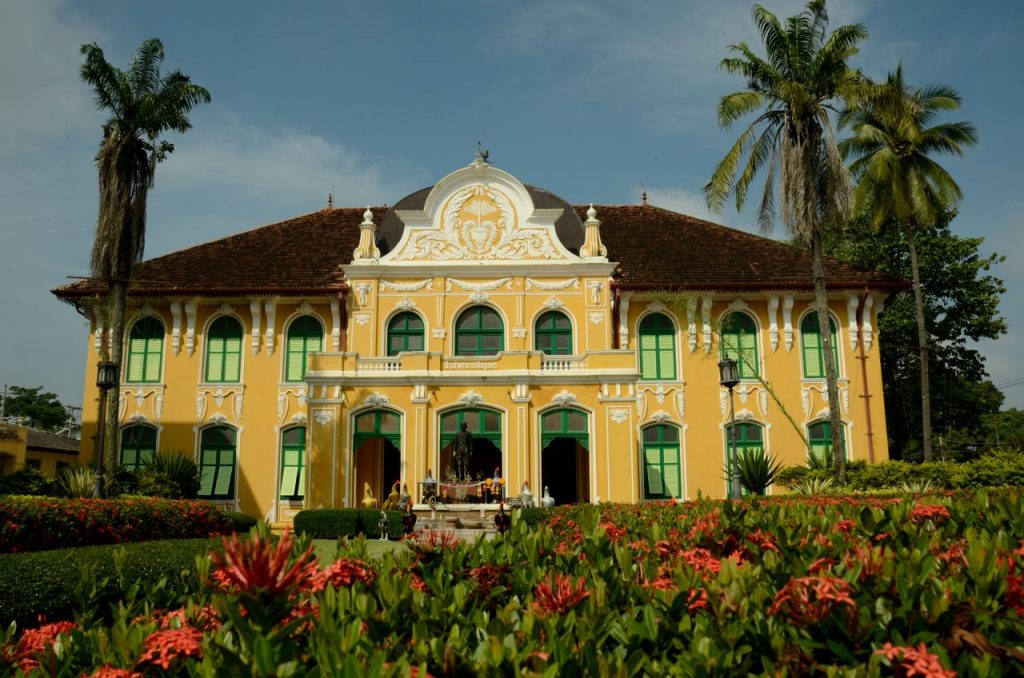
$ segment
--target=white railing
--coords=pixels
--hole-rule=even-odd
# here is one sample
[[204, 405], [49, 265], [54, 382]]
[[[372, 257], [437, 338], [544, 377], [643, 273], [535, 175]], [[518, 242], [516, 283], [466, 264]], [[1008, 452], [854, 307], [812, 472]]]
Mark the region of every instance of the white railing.
[[401, 363], [398, 355], [393, 357], [357, 358], [357, 372], [396, 372], [401, 371]]
[[585, 370], [587, 367], [585, 356], [546, 356], [542, 359], [541, 366], [542, 371], [568, 371]]

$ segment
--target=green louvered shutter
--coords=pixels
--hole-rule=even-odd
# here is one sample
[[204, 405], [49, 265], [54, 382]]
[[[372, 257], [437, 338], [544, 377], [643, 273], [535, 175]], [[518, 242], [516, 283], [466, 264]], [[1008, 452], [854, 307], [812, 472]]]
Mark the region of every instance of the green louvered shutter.
[[281, 497], [291, 497], [297, 494], [296, 489], [301, 463], [301, 452], [298, 450], [285, 450], [283, 456], [283, 461], [282, 478], [280, 491]]
[[121, 455], [121, 465], [134, 470], [139, 465], [138, 454], [138, 450], [129, 448], [123, 448]]
[[198, 493], [199, 497], [212, 497], [213, 493], [214, 480], [216, 475], [217, 468], [216, 464], [217, 454], [216, 450], [202, 450], [200, 489]]
[[647, 479], [647, 485], [648, 495], [653, 496], [662, 496], [666, 493], [662, 475], [661, 452], [658, 448], [644, 450]]
[[291, 336], [288, 341], [288, 347], [286, 381], [294, 382], [302, 380], [303, 377], [305, 357], [304, 351], [305, 343], [305, 338], [300, 336]]
[[147, 382], [158, 382], [160, 379], [160, 371], [162, 359], [162, 352], [163, 336], [150, 336], [146, 341], [146, 351], [143, 380]]
[[658, 339], [657, 335], [641, 335], [640, 340], [641, 379], [658, 379], [658, 360], [657, 345]]
[[756, 336], [752, 333], [744, 332], [739, 335], [740, 357], [740, 375], [745, 378], [756, 377], [758, 373], [756, 341]]
[[240, 381], [241, 346], [242, 342], [240, 337], [231, 337], [225, 339], [224, 376], [223, 381], [228, 382], [236, 382]]
[[670, 334], [658, 335], [658, 353], [659, 373], [658, 378], [671, 380], [675, 378], [674, 343], [674, 335]]
[[127, 382], [142, 382], [144, 379], [145, 357], [146, 338], [142, 337], [132, 337], [129, 342], [129, 352], [127, 378]]
[[802, 333], [803, 347], [803, 353], [805, 368], [805, 373], [808, 378], [821, 377], [825, 374], [822, 362], [822, 355], [821, 338], [819, 333], [817, 327], [809, 327], [810, 323], [805, 322]]
[[207, 382], [217, 382], [224, 381], [224, 353], [225, 339], [217, 337], [209, 337], [207, 344], [207, 367], [206, 378]]
[[220, 450], [217, 466], [217, 477], [214, 489], [214, 495], [218, 497], [229, 497], [233, 478], [234, 464], [234, 450]]

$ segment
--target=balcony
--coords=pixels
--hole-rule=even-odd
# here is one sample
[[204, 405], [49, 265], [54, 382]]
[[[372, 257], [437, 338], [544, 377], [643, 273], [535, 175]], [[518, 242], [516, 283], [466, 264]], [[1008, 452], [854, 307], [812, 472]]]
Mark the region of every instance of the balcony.
[[311, 384], [333, 384], [343, 381], [351, 383], [431, 383], [456, 382], [479, 378], [510, 383], [535, 382], [555, 383], [566, 380], [599, 382], [606, 381], [623, 382], [639, 378], [635, 352], [628, 350], [605, 350], [570, 356], [551, 356], [537, 351], [505, 352], [490, 356], [453, 356], [430, 352], [403, 353], [396, 356], [363, 356], [352, 353], [317, 353], [310, 356], [307, 382]]

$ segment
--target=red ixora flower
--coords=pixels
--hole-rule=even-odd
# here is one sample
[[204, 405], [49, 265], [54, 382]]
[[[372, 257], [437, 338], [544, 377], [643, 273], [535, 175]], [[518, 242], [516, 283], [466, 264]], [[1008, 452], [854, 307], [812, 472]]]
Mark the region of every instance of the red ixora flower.
[[842, 606], [846, 606], [848, 613], [852, 614], [857, 607], [851, 596], [853, 590], [850, 584], [842, 579], [830, 576], [809, 576], [791, 579], [776, 595], [768, 613], [785, 617], [796, 625], [804, 627], [817, 624], [834, 614]]
[[76, 628], [75, 622], [63, 621], [43, 625], [34, 629], [28, 629], [24, 632], [15, 648], [13, 656], [3, 658], [16, 662], [22, 671], [26, 673], [39, 666], [38, 655], [49, 652], [57, 638], [60, 634], [66, 634]]
[[919, 524], [928, 521], [938, 524], [943, 524], [952, 518], [948, 508], [942, 505], [926, 504], [921, 504], [914, 507], [910, 513], [910, 520], [915, 523]]
[[896, 646], [888, 642], [873, 654], [882, 655], [893, 664], [893, 668], [899, 671], [896, 675], [911, 677], [919, 676], [925, 678], [954, 678], [957, 674], [955, 670], [946, 669], [942, 664], [939, 657], [929, 652], [925, 644], [921, 643], [918, 647], [908, 646]]
[[599, 525], [605, 532], [609, 540], [614, 543], [619, 541], [625, 536], [627, 532], [626, 528], [619, 527], [610, 522], [604, 522]]
[[534, 591], [535, 602], [534, 604], [540, 614], [544, 615], [553, 613], [564, 614], [573, 608], [590, 595], [590, 592], [586, 590], [586, 579], [581, 579], [576, 582], [570, 577], [558, 573], [551, 584], [544, 582], [538, 583]]
[[271, 597], [287, 593], [315, 575], [318, 569], [311, 544], [293, 563], [289, 564], [294, 538], [290, 532], [286, 532], [275, 544], [257, 534], [243, 542], [236, 534], [224, 539], [224, 555], [212, 554], [213, 562], [220, 567], [213, 574], [213, 579], [224, 589], [251, 592], [259, 591]]
[[179, 629], [172, 629], [157, 631], [153, 633], [145, 639], [143, 652], [137, 663], [142, 664], [147, 663], [168, 670], [175, 659], [189, 657], [201, 660], [202, 654], [202, 632], [192, 627], [184, 627]]
[[378, 576], [376, 571], [366, 563], [358, 559], [344, 558], [339, 558], [327, 568], [318, 574], [312, 581], [311, 591], [315, 592], [322, 591], [329, 585], [335, 588], [342, 587], [351, 587], [357, 580], [367, 586], [371, 586]]
[[[141, 678], [142, 674], [128, 669], [112, 667], [108, 664], [96, 669], [92, 674], [88, 674], [87, 678]], [[82, 675], [85, 678], [85, 674]]]
[[746, 539], [760, 547], [764, 551], [769, 551], [778, 552], [779, 550], [774, 542], [771, 533], [759, 528], [748, 534], [747, 533]]

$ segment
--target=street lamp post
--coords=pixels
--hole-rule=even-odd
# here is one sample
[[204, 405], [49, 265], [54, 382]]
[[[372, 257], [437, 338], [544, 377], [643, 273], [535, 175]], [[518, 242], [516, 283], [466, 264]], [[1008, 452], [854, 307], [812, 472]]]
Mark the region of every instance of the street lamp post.
[[725, 387], [729, 390], [730, 408], [730, 424], [728, 434], [729, 456], [728, 470], [730, 487], [730, 495], [734, 498], [740, 498], [741, 490], [737, 465], [735, 443], [735, 417], [733, 389], [739, 383], [738, 366], [737, 361], [731, 358], [724, 358], [719, 364], [721, 386]]
[[93, 496], [95, 498], [103, 498], [105, 491], [104, 479], [106, 470], [105, 448], [107, 392], [118, 384], [119, 376], [119, 366], [111, 361], [99, 361], [97, 368], [97, 375], [96, 384], [99, 390], [99, 401], [97, 421], [96, 450], [98, 458]]

